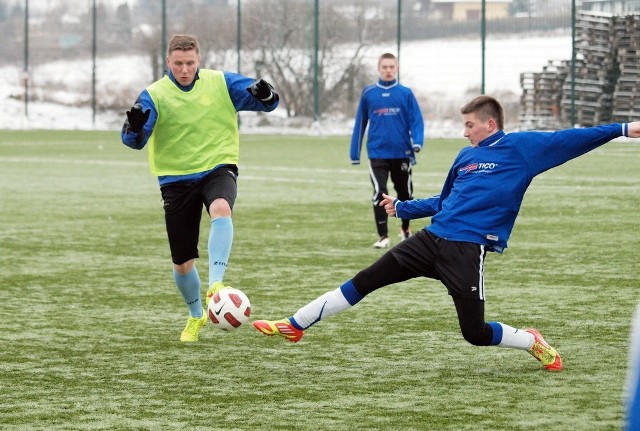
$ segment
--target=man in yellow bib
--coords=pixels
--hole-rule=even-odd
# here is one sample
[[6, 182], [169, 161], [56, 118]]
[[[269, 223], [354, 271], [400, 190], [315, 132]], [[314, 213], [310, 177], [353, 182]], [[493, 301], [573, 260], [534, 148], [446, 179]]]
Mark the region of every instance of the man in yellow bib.
[[167, 52], [168, 74], [142, 91], [134, 105], [129, 111], [121, 132], [122, 143], [138, 151], [147, 145], [150, 171], [158, 177], [164, 207], [166, 228], [172, 257], [174, 282], [191, 314], [179, 340], [183, 342], [196, 342], [207, 318], [200, 296], [200, 279], [194, 260], [199, 257], [198, 247], [199, 229], [203, 205], [212, 220], [208, 243], [209, 273], [206, 304], [216, 291], [224, 287], [222, 282], [233, 242], [232, 211], [237, 194], [237, 184], [239, 148], [237, 111], [272, 111], [278, 106], [279, 96], [269, 83], [233, 73], [200, 68], [200, 50], [196, 37], [189, 35], [175, 35], [170, 40]]

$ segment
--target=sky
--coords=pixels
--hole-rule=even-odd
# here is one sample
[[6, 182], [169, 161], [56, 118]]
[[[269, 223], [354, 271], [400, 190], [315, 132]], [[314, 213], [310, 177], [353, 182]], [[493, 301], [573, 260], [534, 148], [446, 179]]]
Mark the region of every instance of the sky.
[[[402, 83], [412, 89], [420, 101], [428, 136], [439, 137], [460, 136], [462, 128], [457, 113], [466, 100], [478, 94], [482, 73], [480, 41], [461, 39], [405, 42], [400, 53], [400, 78]], [[60, 61], [34, 67], [30, 74], [34, 83], [48, 81], [49, 87], [57, 88], [44, 94], [34, 85], [32, 99], [54, 99], [57, 103], [31, 101], [28, 106], [28, 118], [24, 114], [24, 102], [15, 98], [24, 94], [21, 68], [17, 65], [0, 67], [0, 75], [5, 78], [0, 83], [0, 129], [40, 129], [119, 130], [124, 120], [124, 112], [98, 113], [94, 124], [91, 107], [76, 107], [78, 100], [90, 100], [92, 65], [90, 59], [71, 63]], [[524, 72], [539, 72], [550, 61], [571, 59], [571, 40], [569, 34], [559, 36], [493, 39], [486, 42], [485, 79], [485, 93], [518, 99], [521, 93], [520, 74]], [[112, 57], [97, 59], [97, 74], [98, 90], [101, 94], [115, 95], [125, 90], [136, 95], [147, 85], [151, 73], [148, 59], [141, 57]], [[320, 120], [321, 124], [296, 120], [296, 128], [284, 116], [284, 110], [279, 108], [269, 116], [273, 126], [256, 129], [257, 118], [250, 113], [242, 113], [241, 131], [248, 132], [311, 134], [350, 134], [354, 123], [352, 118], [343, 119], [331, 118]], [[378, 55], [385, 51], [395, 51], [395, 45], [369, 48], [366, 61], [374, 71]], [[277, 77], [273, 81], [277, 89]]]

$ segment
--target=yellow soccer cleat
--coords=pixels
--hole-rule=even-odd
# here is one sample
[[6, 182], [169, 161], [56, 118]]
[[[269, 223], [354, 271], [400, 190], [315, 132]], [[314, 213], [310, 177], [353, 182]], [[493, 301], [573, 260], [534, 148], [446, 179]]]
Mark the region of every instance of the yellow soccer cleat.
[[207, 308], [214, 294], [220, 290], [226, 287], [221, 281], [217, 281], [213, 283], [212, 283], [206, 294], [206, 299], [205, 301]]
[[554, 348], [549, 345], [544, 339], [538, 330], [530, 328], [524, 331], [531, 333], [534, 337], [534, 342], [532, 347], [527, 351], [533, 356], [539, 361], [540, 361], [545, 368], [550, 371], [563, 371], [563, 366], [561, 358]]
[[299, 341], [305, 333], [303, 331], [296, 328], [291, 324], [289, 318], [276, 321], [258, 320], [253, 322], [252, 325], [259, 331], [265, 335], [270, 336], [279, 335], [294, 343]]
[[189, 317], [187, 324], [181, 334], [180, 339], [181, 342], [197, 342], [199, 338], [199, 333], [204, 326], [207, 320], [207, 315], [203, 309], [203, 314], [201, 318], [193, 317]]

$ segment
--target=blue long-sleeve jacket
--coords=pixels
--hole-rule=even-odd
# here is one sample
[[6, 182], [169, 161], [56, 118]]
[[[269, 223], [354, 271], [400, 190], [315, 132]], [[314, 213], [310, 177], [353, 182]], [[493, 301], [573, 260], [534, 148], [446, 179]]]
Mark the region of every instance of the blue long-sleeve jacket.
[[394, 201], [397, 218], [408, 219], [432, 216], [431, 223], [426, 229], [439, 237], [452, 241], [470, 242], [485, 245], [489, 251], [502, 252], [506, 246], [526, 191], [534, 176], [588, 152], [619, 136], [627, 136], [627, 124], [610, 124], [590, 128], [570, 129], [554, 132], [519, 132], [507, 134], [500, 131], [480, 142], [478, 147], [466, 147], [460, 151], [449, 172], [440, 195], [427, 199], [419, 199], [402, 202]]
[[420, 108], [412, 91], [395, 80], [388, 82], [380, 80], [377, 83], [364, 88], [356, 114], [355, 122], [350, 145], [350, 157], [352, 164], [359, 164], [364, 133], [368, 124], [367, 143], [367, 153], [369, 159], [398, 159], [409, 158], [415, 161], [413, 147], [414, 145], [422, 148], [424, 141], [424, 124]]
[[[251, 96], [246, 89], [254, 82], [254, 79], [241, 75], [230, 72], [224, 72], [224, 77], [231, 101], [237, 111], [256, 111], [271, 112], [279, 105], [279, 98], [273, 104], [266, 104]], [[145, 147], [153, 131], [157, 119], [158, 113], [154, 103], [146, 89], [141, 92], [136, 102], [141, 104], [143, 112], [150, 110], [149, 118], [143, 129], [143, 136], [139, 137], [137, 133], [129, 131], [125, 124], [121, 131], [121, 138], [123, 143], [127, 146], [134, 149], [140, 150]], [[160, 185], [178, 181], [185, 181], [198, 179], [207, 175], [211, 171], [200, 172], [202, 173], [176, 176], [175, 175], [158, 177]], [[197, 72], [193, 83], [188, 86], [183, 86], [178, 83], [170, 70], [167, 74], [171, 81], [183, 91], [190, 91], [199, 77]]]

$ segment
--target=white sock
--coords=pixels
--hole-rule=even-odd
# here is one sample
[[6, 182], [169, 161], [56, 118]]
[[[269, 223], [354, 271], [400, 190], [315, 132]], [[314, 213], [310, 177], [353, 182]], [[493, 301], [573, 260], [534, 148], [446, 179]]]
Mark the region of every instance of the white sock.
[[522, 329], [518, 329], [499, 322], [491, 322], [501, 326], [502, 330], [502, 336], [501, 341], [496, 345], [499, 347], [520, 349], [525, 350], [529, 350], [533, 345], [535, 338], [532, 334]]
[[344, 296], [340, 288], [326, 293], [299, 309], [293, 316], [296, 322], [304, 329], [327, 317], [334, 315], [351, 307], [351, 305]]

